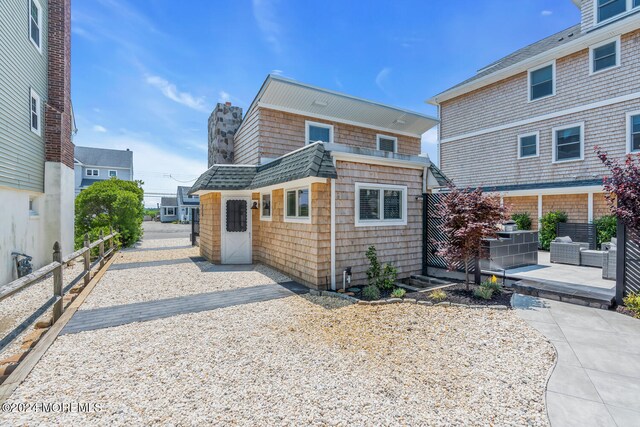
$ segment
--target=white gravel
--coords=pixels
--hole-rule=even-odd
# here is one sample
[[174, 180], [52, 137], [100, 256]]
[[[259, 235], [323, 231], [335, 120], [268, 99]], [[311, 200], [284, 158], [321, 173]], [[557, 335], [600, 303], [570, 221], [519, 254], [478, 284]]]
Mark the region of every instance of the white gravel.
[[402, 304], [376, 307], [348, 305], [324, 297], [294, 297], [60, 337], [8, 402], [87, 402], [100, 404], [102, 411], [86, 414], [73, 413], [53, 414], [0, 414], [0, 423], [46, 423], [78, 425], [206, 425], [458, 425], [547, 426], [543, 397], [546, 376], [555, 356], [551, 345], [510, 311], [479, 310]]

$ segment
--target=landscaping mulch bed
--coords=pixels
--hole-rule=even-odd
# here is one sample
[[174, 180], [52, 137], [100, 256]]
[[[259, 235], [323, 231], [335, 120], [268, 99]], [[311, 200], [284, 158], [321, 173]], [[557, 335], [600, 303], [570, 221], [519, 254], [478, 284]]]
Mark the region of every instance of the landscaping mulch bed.
[[465, 284], [456, 284], [448, 287], [441, 288], [447, 295], [446, 299], [439, 301], [435, 301], [429, 298], [431, 291], [421, 292], [412, 292], [405, 295], [406, 298], [414, 298], [417, 300], [425, 300], [435, 302], [447, 302], [459, 304], [474, 305], [488, 305], [486, 306], [501, 305], [511, 307], [511, 298], [513, 294], [512, 290], [508, 288], [503, 288], [503, 292], [499, 295], [494, 295], [491, 300], [486, 300], [478, 298], [473, 295], [474, 290], [480, 286], [470, 284], [468, 292]]
[[616, 311], [617, 312], [631, 317], [635, 317], [635, 313], [627, 307], [618, 305], [615, 309]]

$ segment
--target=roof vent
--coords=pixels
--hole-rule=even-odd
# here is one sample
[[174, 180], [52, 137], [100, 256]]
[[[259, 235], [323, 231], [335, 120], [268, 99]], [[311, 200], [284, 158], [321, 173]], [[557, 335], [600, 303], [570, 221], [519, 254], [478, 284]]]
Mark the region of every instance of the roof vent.
[[393, 123], [397, 124], [402, 125], [406, 124], [405, 120], [397, 119], [393, 121], [395, 122]]
[[313, 103], [313, 105], [320, 106], [320, 107], [324, 107], [328, 106], [328, 103], [326, 101], [314, 100]]

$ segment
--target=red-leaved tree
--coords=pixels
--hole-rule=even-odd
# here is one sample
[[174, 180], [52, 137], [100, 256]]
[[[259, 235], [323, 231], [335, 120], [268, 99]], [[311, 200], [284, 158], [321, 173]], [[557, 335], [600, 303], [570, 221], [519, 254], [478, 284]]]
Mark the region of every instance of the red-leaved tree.
[[499, 197], [491, 196], [484, 194], [481, 189], [472, 190], [468, 189], [462, 190], [452, 186], [449, 193], [444, 194], [437, 208], [440, 216], [443, 220], [443, 230], [449, 240], [442, 242], [436, 242], [439, 250], [438, 254], [446, 260], [449, 269], [454, 270], [460, 263], [464, 263], [466, 284], [469, 291], [469, 276], [468, 265], [471, 260], [481, 256], [482, 240], [486, 238], [495, 237], [497, 233], [499, 224], [508, 219], [508, 211], [505, 207], [501, 206]]
[[604, 178], [603, 184], [605, 192], [605, 197], [607, 201], [611, 212], [621, 220], [634, 232], [630, 234], [637, 236], [640, 229], [640, 154], [635, 155], [631, 154], [627, 155], [624, 161], [610, 158], [607, 153], [598, 146], [595, 149], [596, 154], [611, 173], [611, 176]]

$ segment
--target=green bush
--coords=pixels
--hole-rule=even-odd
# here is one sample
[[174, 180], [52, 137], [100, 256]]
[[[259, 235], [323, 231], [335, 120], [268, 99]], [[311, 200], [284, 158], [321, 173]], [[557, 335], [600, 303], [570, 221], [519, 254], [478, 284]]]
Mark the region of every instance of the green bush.
[[390, 264], [385, 264], [383, 268], [378, 260], [375, 246], [370, 246], [366, 252], [366, 256], [370, 263], [370, 265], [367, 271], [368, 284], [375, 286], [383, 290], [392, 290], [395, 286], [397, 275], [397, 271], [396, 267]]
[[489, 289], [491, 289], [493, 293], [498, 295], [502, 293], [502, 287], [497, 278], [494, 274], [491, 278], [481, 283], [481, 287]]
[[392, 297], [395, 298], [402, 298], [406, 294], [406, 290], [402, 288], [396, 288], [391, 294]]
[[362, 289], [362, 298], [365, 300], [376, 300], [380, 299], [381, 295], [380, 291], [378, 287], [374, 285], [368, 285]]
[[516, 222], [517, 226], [519, 230], [531, 230], [532, 222], [530, 214], [528, 212], [524, 212], [522, 213], [515, 213], [511, 215], [511, 219]]
[[555, 211], [553, 212], [549, 212], [543, 215], [540, 220], [541, 225], [540, 232], [540, 242], [541, 248], [548, 251], [550, 248], [550, 244], [556, 237], [556, 228], [558, 223], [563, 222], [567, 222], [568, 218], [566, 212]]
[[441, 289], [438, 289], [433, 291], [429, 294], [429, 298], [437, 302], [439, 302], [445, 300], [447, 296], [446, 292]]
[[88, 233], [91, 241], [95, 241], [101, 229], [105, 235], [109, 233], [110, 226], [119, 232], [119, 242], [124, 246], [130, 246], [139, 240], [142, 235], [142, 224], [144, 212], [143, 204], [144, 192], [139, 181], [135, 182], [121, 180], [113, 178], [108, 180], [96, 182], [80, 193], [75, 200], [75, 244], [76, 248], [82, 247], [84, 242], [84, 235]]
[[481, 287], [476, 288], [473, 293], [475, 297], [486, 300], [490, 300], [492, 297], [493, 293], [493, 289], [488, 287], [483, 286], [479, 286]]
[[627, 308], [633, 312], [635, 317], [640, 319], [640, 293], [631, 293], [623, 299], [624, 304]]
[[610, 242], [612, 238], [616, 237], [617, 229], [617, 218], [612, 215], [607, 215], [597, 219], [593, 221], [596, 226], [597, 232], [597, 243], [600, 248], [601, 243]]

